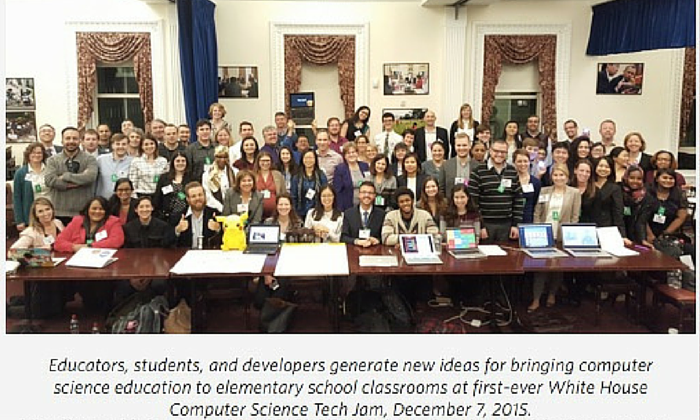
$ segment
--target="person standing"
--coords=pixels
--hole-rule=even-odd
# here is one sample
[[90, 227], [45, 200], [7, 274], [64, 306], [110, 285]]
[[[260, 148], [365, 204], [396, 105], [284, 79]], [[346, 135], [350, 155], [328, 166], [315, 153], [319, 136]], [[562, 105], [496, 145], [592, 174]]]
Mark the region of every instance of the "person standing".
[[522, 222], [524, 201], [522, 197], [522, 191], [516, 169], [505, 161], [508, 150], [508, 145], [505, 140], [498, 139], [492, 142], [489, 161], [474, 168], [470, 178], [468, 188], [469, 194], [475, 205], [479, 209], [481, 225], [480, 235], [482, 239], [496, 242], [519, 238], [517, 225]]
[[173, 156], [178, 152], [185, 152], [185, 147], [178, 141], [178, 130], [176, 126], [172, 124], [165, 125], [164, 131], [163, 142], [158, 145], [158, 151], [159, 155], [165, 158], [167, 162], [171, 161]]
[[[343, 158], [341, 155], [330, 149], [329, 136], [328, 131], [319, 128], [316, 138], [316, 144], [317, 150], [316, 150], [318, 165], [320, 169], [331, 183], [334, 177], [334, 174], [337, 166], [343, 163]], [[305, 152], [302, 156], [306, 156]]]
[[66, 225], [70, 222], [73, 217], [78, 214], [88, 200], [93, 196], [95, 189], [95, 183], [98, 173], [97, 162], [94, 157], [80, 150], [79, 145], [79, 130], [74, 127], [67, 127], [62, 130], [63, 149], [60, 153], [48, 159], [46, 165], [45, 180], [46, 184], [51, 190], [49, 196], [55, 207], [57, 217]]
[[417, 129], [415, 133], [415, 149], [421, 162], [432, 160], [432, 145], [437, 142], [439, 142], [443, 144], [446, 151], [445, 156], [450, 156], [450, 144], [448, 132], [445, 128], [436, 126], [436, 115], [434, 111], [428, 110], [425, 114], [423, 119], [425, 126]]
[[193, 179], [201, 179], [203, 173], [212, 165], [214, 160], [215, 148], [211, 140], [211, 123], [207, 120], [199, 120], [196, 125], [197, 141], [187, 146], [185, 153], [188, 160], [188, 165], [191, 169]]
[[393, 151], [395, 146], [403, 141], [403, 137], [395, 132], [395, 118], [393, 114], [389, 112], [387, 112], [382, 115], [382, 123], [383, 131], [374, 137], [374, 141], [377, 147], [378, 153], [390, 157], [393, 155]]
[[469, 136], [463, 132], [459, 132], [455, 134], [454, 143], [454, 147], [456, 152], [456, 156], [450, 159], [443, 164], [438, 177], [440, 189], [445, 197], [450, 197], [453, 186], [457, 184], [468, 185], [472, 169], [470, 155], [470, 143]]
[[35, 142], [27, 146], [24, 153], [24, 165], [15, 172], [13, 183], [13, 198], [14, 220], [18, 231], [21, 232], [29, 225], [31, 214], [31, 208], [36, 198], [49, 195], [49, 189], [46, 185], [45, 179], [46, 161], [46, 154], [44, 146], [41, 142]]
[[333, 185], [335, 189], [334, 194], [337, 190], [337, 200], [335, 200], [338, 208], [341, 212], [355, 205], [359, 202], [359, 185], [370, 176], [368, 163], [358, 161], [358, 155], [357, 148], [354, 142], [348, 142], [343, 147], [345, 162], [340, 164], [334, 172], [334, 176]]
[[39, 129], [39, 140], [43, 144], [48, 158], [62, 152], [62, 146], [54, 145], [55, 133], [54, 127], [49, 124], [43, 124]]
[[116, 181], [121, 178], [127, 178], [129, 173], [129, 168], [134, 157], [127, 155], [127, 137], [120, 133], [116, 133], [111, 140], [111, 153], [97, 157], [98, 174], [96, 190], [96, 195], [101, 196], [108, 200], [111, 197]]
[[455, 144], [456, 132], [465, 132], [471, 140], [477, 138], [477, 129], [480, 123], [473, 118], [472, 108], [467, 102], [460, 107], [459, 118], [452, 123], [449, 134], [450, 148], [449, 147], [450, 152], [449, 156], [452, 157], [456, 156]]

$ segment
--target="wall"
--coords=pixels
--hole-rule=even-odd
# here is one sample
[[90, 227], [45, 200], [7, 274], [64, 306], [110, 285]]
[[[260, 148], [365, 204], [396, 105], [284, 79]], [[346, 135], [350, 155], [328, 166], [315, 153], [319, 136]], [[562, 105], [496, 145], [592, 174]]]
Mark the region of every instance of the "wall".
[[[594, 139], [598, 139], [598, 125], [604, 119], [611, 118], [617, 122], [617, 144], [622, 141], [626, 133], [634, 130], [643, 133], [651, 150], [666, 148], [676, 151], [675, 140], [671, 138], [672, 126], [677, 123], [674, 114], [678, 114], [679, 106], [675, 102], [673, 94], [679, 90], [681, 78], [677, 77], [678, 72], [682, 72], [682, 60], [679, 68], [676, 59], [680, 50], [665, 50], [598, 57], [585, 56], [592, 15], [590, 5], [585, 2], [561, 1], [535, 2], [522, 1], [518, 2], [502, 2], [487, 6], [467, 6], [468, 21], [468, 37], [473, 37], [474, 22], [526, 24], [571, 24], [571, 37], [568, 91], [568, 115], [558, 115], [560, 137], [563, 133], [563, 121], [569, 118], [577, 120], [580, 128], [586, 127], [590, 128]], [[597, 63], [607, 61], [628, 63], [633, 62], [645, 62], [643, 94], [638, 96], [608, 95], [595, 95]], [[467, 64], [474, 59], [471, 49], [472, 39], [467, 39]], [[522, 67], [522, 75], [529, 79], [532, 70]], [[466, 69], [467, 81], [474, 77], [468, 64]], [[508, 75], [511, 82], [515, 76], [512, 72]], [[546, 7], [546, 13], [542, 12], [541, 6]]]

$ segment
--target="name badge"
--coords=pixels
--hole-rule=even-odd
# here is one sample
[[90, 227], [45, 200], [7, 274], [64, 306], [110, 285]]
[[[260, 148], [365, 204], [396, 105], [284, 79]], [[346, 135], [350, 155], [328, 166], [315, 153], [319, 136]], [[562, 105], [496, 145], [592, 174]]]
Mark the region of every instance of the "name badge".
[[357, 188], [359, 188], [364, 181], [365, 180], [359, 180], [357, 183]]
[[465, 179], [461, 177], [456, 177], [454, 181], [454, 185], [459, 185], [464, 184]]
[[172, 185], [168, 185], [161, 188], [161, 191], [163, 195], [166, 195], [174, 192], [173, 186]]
[[380, 196], [376, 196], [375, 201], [375, 205], [380, 206], [384, 206], [385, 201], [384, 197]]
[[116, 174], [112, 174], [111, 179], [112, 182], [116, 182], [118, 179], [118, 175]]
[[316, 193], [315, 190], [311, 189], [308, 189], [305, 197], [310, 200], [313, 200], [315, 196]]
[[100, 241], [107, 238], [108, 236], [107, 231], [105, 230], [98, 232], [95, 235], [95, 242]]
[[559, 221], [560, 218], [559, 211], [553, 211], [552, 213], [552, 217], [554, 221]]
[[205, 166], [207, 165], [211, 165], [211, 161], [210, 157], [206, 156], [205, 159]]
[[527, 183], [529, 184], [522, 185], [522, 192], [525, 193], [529, 193], [534, 192], [534, 187], [532, 183]]
[[287, 190], [289, 191], [291, 188], [291, 180], [286, 180], [285, 185]]
[[24, 180], [28, 182], [32, 182], [34, 177], [33, 175], [28, 173], [27, 175], [26, 173]]
[[654, 223], [663, 224], [665, 224], [666, 218], [666, 216], [658, 213], [654, 215], [653, 220]]
[[360, 130], [356, 130], [354, 134], [356, 138], [357, 137], [358, 137], [362, 135], [362, 132]]
[[244, 213], [248, 211], [248, 205], [246, 204], [238, 204], [237, 207], [237, 212], [240, 214]]
[[501, 182], [501, 186], [505, 188], [510, 188], [512, 184], [512, 180], [510, 179], [502, 179]]
[[34, 186], [34, 189], [36, 193], [40, 193], [42, 192], [42, 188], [40, 184], [38, 184]]
[[43, 239], [43, 241], [45, 245], [50, 246], [54, 244], [55, 240], [53, 236], [45, 236]]
[[631, 213], [631, 208], [629, 206], [625, 206], [623, 210], [623, 215], [626, 216], [631, 216], [632, 212]]
[[264, 199], [269, 199], [271, 197], [271, 193], [268, 189], [262, 191], [262, 195]]
[[180, 200], [185, 200], [186, 198], [186, 196], [184, 192], [179, 192], [177, 195]]
[[159, 175], [155, 175], [153, 178], [153, 182], [156, 183], [159, 181]]
[[549, 195], [540, 195], [538, 201], [538, 203], [547, 203], [549, 201], [550, 197]]
[[370, 237], [370, 229], [360, 229], [359, 232], [359, 238], [362, 239], [369, 239]]

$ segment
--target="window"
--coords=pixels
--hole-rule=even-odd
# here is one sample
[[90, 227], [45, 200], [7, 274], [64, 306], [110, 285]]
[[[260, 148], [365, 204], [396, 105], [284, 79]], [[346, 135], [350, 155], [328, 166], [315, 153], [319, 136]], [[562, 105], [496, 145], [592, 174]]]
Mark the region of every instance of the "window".
[[136, 127], [144, 127], [144, 120], [140, 102], [139, 94], [132, 61], [116, 64], [98, 64], [97, 71], [97, 79], [96, 108], [93, 116], [95, 128], [98, 124], [108, 124], [113, 133], [121, 132], [121, 122], [127, 119], [131, 119]]
[[696, 129], [696, 98], [693, 99], [692, 111], [688, 125], [686, 138], [679, 143], [678, 160], [679, 169], [688, 170], [692, 170], [696, 169], [696, 144], [697, 140]]
[[513, 120], [518, 122], [521, 132], [524, 131], [527, 120], [531, 115], [540, 115], [539, 108], [539, 94], [535, 92], [518, 93], [514, 92], [496, 92], [491, 118], [489, 124], [493, 139], [502, 138], [504, 129], [506, 122]]

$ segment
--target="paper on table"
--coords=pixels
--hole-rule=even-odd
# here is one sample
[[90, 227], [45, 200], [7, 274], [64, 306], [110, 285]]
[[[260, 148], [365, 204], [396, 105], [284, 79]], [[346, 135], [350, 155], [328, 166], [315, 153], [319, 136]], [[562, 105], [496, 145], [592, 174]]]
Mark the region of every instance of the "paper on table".
[[506, 256], [507, 254], [500, 246], [496, 245], [479, 245], [478, 247], [479, 249], [484, 255], [489, 256]]
[[398, 258], [394, 255], [361, 255], [359, 258], [359, 265], [363, 267], [393, 267], [398, 266]]
[[20, 263], [16, 261], [12, 260], [6, 260], [6, 264], [5, 269], [6, 275], [9, 274], [15, 274], [20, 266]]
[[262, 272], [267, 255], [262, 254], [245, 254], [241, 251], [203, 250], [189, 250], [171, 269], [172, 273], [181, 275], [192, 274], [221, 274], [252, 273], [257, 274]]
[[640, 254], [636, 251], [625, 248], [623, 239], [617, 227], [613, 226], [608, 227], [601, 227], [597, 228], [597, 234], [601, 249], [617, 257], [628, 256], [635, 256]]
[[329, 244], [284, 244], [281, 249], [274, 275], [291, 277], [298, 276], [345, 276], [349, 275], [346, 247], [344, 243], [334, 244]]
[[67, 259], [64, 257], [52, 257], [52, 260], [54, 267], [59, 265], [60, 264]]
[[66, 266], [86, 268], [102, 268], [117, 260], [117, 258], [112, 258], [117, 251], [116, 249], [100, 248], [86, 248], [88, 247], [79, 249], [66, 263]]

